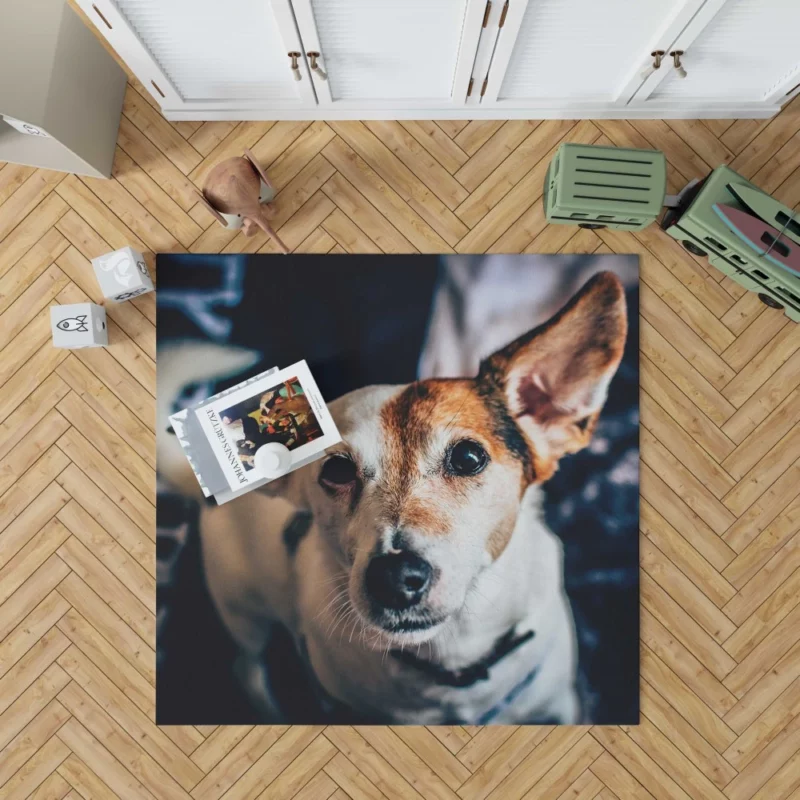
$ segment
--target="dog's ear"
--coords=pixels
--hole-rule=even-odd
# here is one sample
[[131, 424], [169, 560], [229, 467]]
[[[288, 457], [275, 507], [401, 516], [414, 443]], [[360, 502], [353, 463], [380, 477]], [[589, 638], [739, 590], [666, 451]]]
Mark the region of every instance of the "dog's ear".
[[488, 381], [503, 392], [508, 409], [529, 441], [536, 465], [536, 479], [546, 479], [554, 470], [558, 459], [565, 454], [577, 452], [589, 443], [600, 411], [605, 401], [609, 384], [622, 358], [627, 330], [625, 298], [621, 283], [614, 273], [602, 272], [591, 278], [577, 294], [551, 319], [494, 354], [481, 365], [479, 380]]

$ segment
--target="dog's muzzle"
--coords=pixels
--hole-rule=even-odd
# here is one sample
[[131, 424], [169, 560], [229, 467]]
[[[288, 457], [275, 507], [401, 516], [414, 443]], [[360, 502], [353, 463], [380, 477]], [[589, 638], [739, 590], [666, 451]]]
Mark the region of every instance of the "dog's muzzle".
[[433, 569], [429, 563], [417, 555], [409, 551], [405, 551], [398, 554], [382, 555], [374, 557], [367, 568], [365, 578], [366, 590], [372, 602], [383, 609], [395, 611], [404, 611], [418, 605], [426, 596], [432, 583]]

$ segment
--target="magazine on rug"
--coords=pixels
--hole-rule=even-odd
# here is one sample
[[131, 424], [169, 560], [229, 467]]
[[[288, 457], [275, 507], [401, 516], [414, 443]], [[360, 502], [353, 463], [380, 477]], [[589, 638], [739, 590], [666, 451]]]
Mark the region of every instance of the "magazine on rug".
[[292, 453], [292, 467], [324, 451], [326, 447], [339, 441], [339, 435], [305, 361], [301, 361], [244, 387], [198, 409], [196, 413], [216, 458], [232, 489], [239, 489], [263, 477], [255, 467], [255, 453], [259, 447], [270, 442], [282, 443]]
[[[219, 502], [224, 502], [241, 492], [261, 486], [270, 480], [258, 467], [255, 454], [263, 445], [280, 444], [289, 451], [291, 461], [285, 471], [289, 472], [322, 456], [326, 448], [339, 442], [341, 438], [306, 362], [301, 361], [281, 370], [271, 369], [218, 394], [194, 408], [172, 416], [172, 422], [187, 457], [206, 496], [214, 495]], [[203, 457], [209, 450], [227, 485], [222, 487], [215, 478], [218, 474]], [[191, 414], [198, 425], [205, 442], [197, 442], [198, 426], [192, 425]]]

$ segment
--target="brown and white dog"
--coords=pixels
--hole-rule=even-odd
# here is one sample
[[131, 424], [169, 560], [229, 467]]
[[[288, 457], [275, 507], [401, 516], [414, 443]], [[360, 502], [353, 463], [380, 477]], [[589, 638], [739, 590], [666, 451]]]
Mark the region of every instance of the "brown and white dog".
[[[582, 720], [575, 685], [577, 655], [573, 619], [564, 588], [561, 544], [541, 518], [542, 484], [552, 476], [561, 458], [588, 445], [613, 376], [622, 358], [627, 328], [624, 292], [616, 275], [597, 273], [553, 318], [486, 359], [473, 379], [429, 379], [404, 386], [370, 386], [343, 396], [329, 405], [344, 441], [328, 450], [326, 458], [222, 507], [205, 507], [200, 522], [205, 574], [215, 605], [242, 652], [240, 676], [271, 719], [275, 709], [261, 676], [261, 656], [276, 621], [290, 630], [324, 694], [360, 714], [401, 723], [514, 723], [541, 719], [571, 724]], [[298, 530], [298, 508], [311, 512]]]

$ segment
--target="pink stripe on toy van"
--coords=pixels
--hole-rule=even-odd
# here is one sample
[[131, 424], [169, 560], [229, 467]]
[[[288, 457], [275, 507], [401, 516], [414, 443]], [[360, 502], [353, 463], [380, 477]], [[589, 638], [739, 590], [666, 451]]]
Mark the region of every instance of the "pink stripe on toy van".
[[731, 230], [751, 247], [760, 255], [779, 267], [795, 274], [800, 274], [800, 246], [795, 243], [779, 231], [758, 218], [726, 204], [714, 204], [713, 209]]

